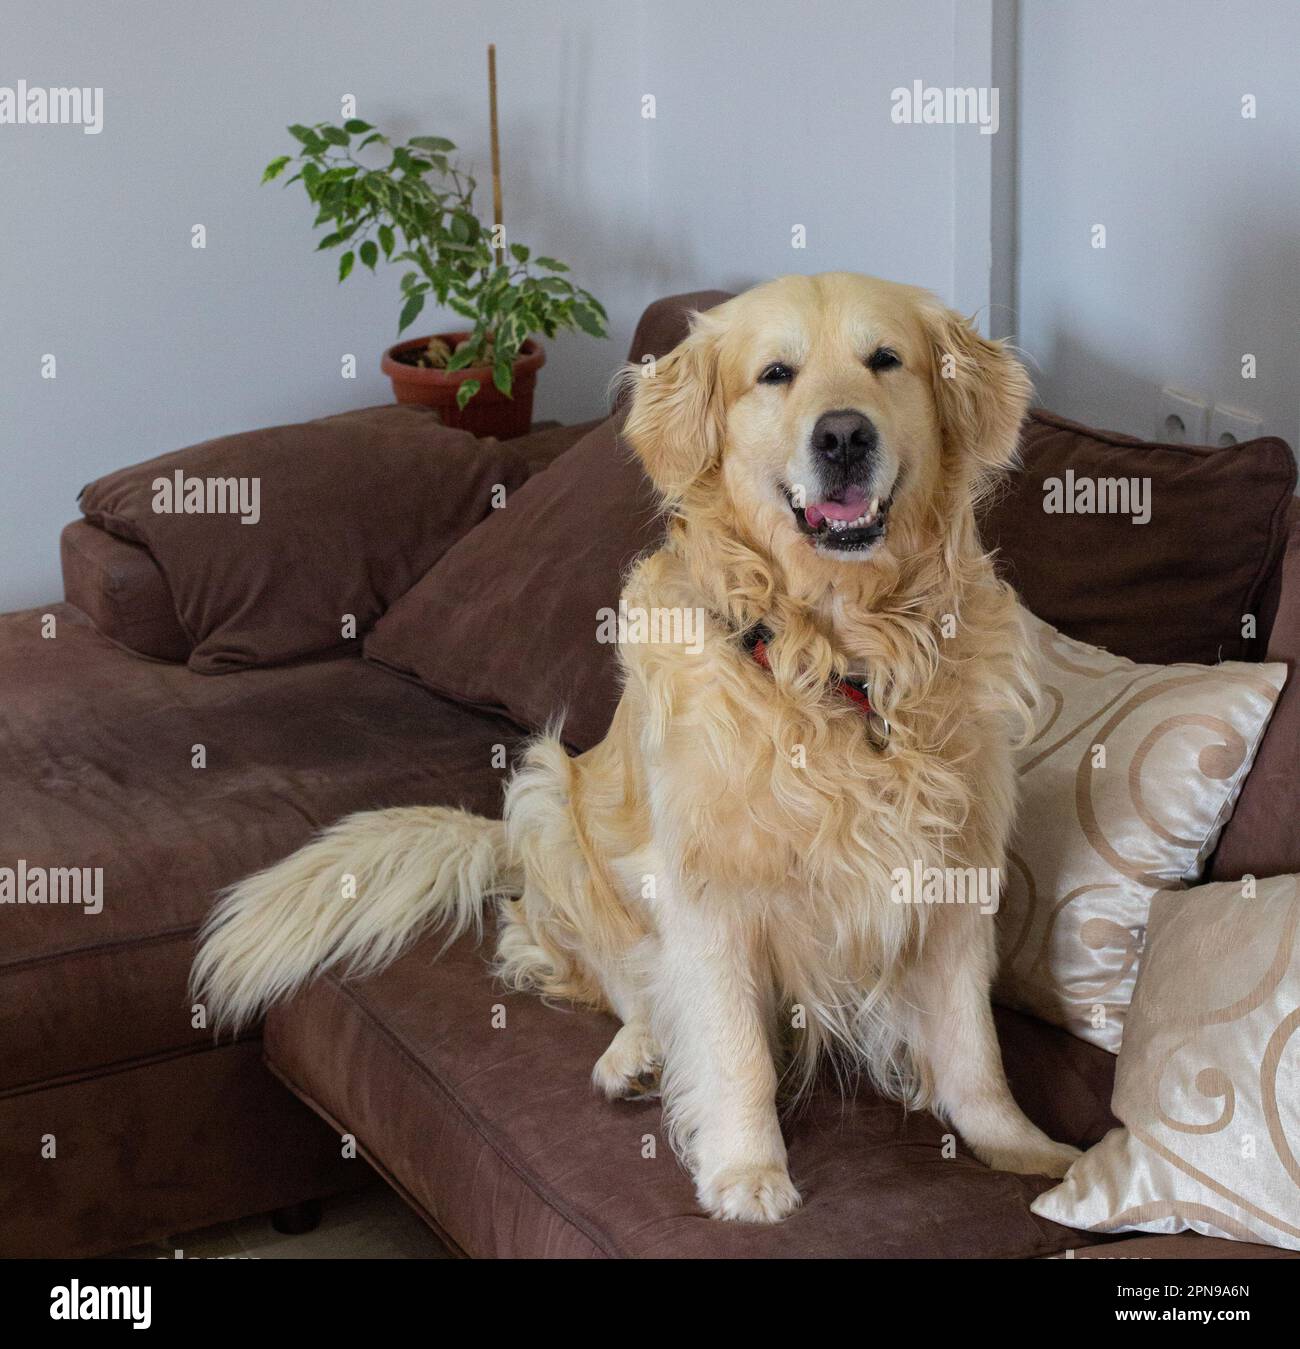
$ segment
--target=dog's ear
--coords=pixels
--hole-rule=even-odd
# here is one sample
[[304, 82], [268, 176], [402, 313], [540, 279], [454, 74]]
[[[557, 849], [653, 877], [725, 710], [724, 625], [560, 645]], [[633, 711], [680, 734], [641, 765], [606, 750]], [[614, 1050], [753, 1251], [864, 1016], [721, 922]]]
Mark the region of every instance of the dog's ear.
[[624, 373], [625, 386], [631, 386], [631, 406], [622, 432], [640, 458], [655, 486], [670, 500], [679, 500], [693, 481], [717, 461], [722, 451], [724, 421], [718, 364], [718, 334], [708, 320], [696, 314], [690, 335], [667, 355], [644, 367], [629, 364]]
[[932, 345], [934, 394], [946, 446], [969, 459], [978, 474], [993, 474], [1015, 464], [1020, 428], [1033, 390], [1025, 369], [1001, 342], [986, 341], [965, 318], [949, 309], [937, 305], [924, 316]]

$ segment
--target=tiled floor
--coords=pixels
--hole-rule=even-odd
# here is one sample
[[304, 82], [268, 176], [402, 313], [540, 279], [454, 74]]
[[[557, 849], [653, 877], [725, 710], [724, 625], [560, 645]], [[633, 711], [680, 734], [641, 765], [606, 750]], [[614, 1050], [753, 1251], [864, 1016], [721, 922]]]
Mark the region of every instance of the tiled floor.
[[435, 1236], [387, 1186], [376, 1180], [373, 1186], [361, 1192], [324, 1201], [322, 1219], [314, 1231], [295, 1236], [280, 1234], [272, 1228], [269, 1215], [260, 1215], [208, 1228], [116, 1253], [113, 1258], [147, 1259], [174, 1258], [179, 1250], [184, 1258], [269, 1259], [445, 1259], [450, 1255]]

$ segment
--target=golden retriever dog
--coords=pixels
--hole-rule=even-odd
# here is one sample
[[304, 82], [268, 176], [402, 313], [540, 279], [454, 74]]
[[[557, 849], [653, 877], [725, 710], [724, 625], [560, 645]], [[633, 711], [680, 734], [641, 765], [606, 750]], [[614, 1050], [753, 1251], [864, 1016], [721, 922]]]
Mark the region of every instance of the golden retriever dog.
[[623, 1023], [594, 1069], [594, 1085], [613, 1099], [661, 1089], [669, 1134], [712, 1217], [775, 1222], [797, 1207], [778, 1111], [827, 1059], [865, 1071], [878, 1090], [945, 1118], [989, 1167], [1060, 1177], [1078, 1151], [1052, 1141], [1022, 1114], [1007, 1087], [989, 1003], [996, 942], [989, 904], [909, 902], [904, 879], [921, 874], [999, 876], [1014, 808], [1013, 740], [1026, 729], [1033, 695], [1014, 594], [997, 577], [978, 540], [973, 505], [1012, 461], [1030, 386], [1018, 361], [924, 291], [851, 273], [778, 278], [695, 318], [688, 338], [656, 364], [624, 373], [632, 401], [623, 431], [662, 496], [668, 523], [664, 545], [632, 566], [623, 594], [629, 612], [701, 614], [701, 640], [627, 642], [620, 647], [625, 689], [606, 739], [574, 759], [551, 734], [534, 741], [507, 790], [503, 823], [447, 808], [400, 808], [347, 817], [289, 859], [235, 887], [213, 910], [194, 969], [194, 988], [220, 1021], [244, 1023], [331, 965], [361, 976], [381, 968], [423, 931], [480, 929], [487, 904], [497, 915], [496, 969], [508, 986], [612, 1013]]

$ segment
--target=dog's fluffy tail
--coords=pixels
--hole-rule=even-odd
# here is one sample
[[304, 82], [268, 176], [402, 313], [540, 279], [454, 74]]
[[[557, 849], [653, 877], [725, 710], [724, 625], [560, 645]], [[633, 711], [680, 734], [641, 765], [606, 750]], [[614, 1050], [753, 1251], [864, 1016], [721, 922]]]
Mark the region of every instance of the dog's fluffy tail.
[[206, 1008], [212, 1028], [243, 1026], [325, 970], [340, 965], [349, 976], [373, 973], [397, 957], [420, 933], [444, 928], [448, 943], [471, 929], [481, 934], [484, 906], [492, 896], [519, 892], [523, 881], [509, 859], [503, 823], [455, 809], [416, 807], [361, 813], [344, 818], [285, 860], [233, 886], [222, 895], [200, 934], [200, 947], [191, 976], [192, 997]]

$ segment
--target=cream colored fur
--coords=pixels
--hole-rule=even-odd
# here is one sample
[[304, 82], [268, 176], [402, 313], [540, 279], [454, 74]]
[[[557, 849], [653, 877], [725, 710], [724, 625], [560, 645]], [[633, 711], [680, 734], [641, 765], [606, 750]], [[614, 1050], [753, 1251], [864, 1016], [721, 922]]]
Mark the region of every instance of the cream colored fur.
[[[695, 1178], [701, 1205], [714, 1217], [774, 1222], [800, 1202], [787, 1168], [777, 1106], [827, 1058], [867, 1072], [880, 1090], [943, 1115], [990, 1166], [1061, 1176], [1076, 1152], [1047, 1138], [1022, 1115], [1006, 1087], [987, 995], [995, 964], [993, 919], [972, 906], [893, 904], [890, 876], [913, 866], [1001, 868], [1015, 801], [1009, 749], [1033, 697], [1013, 598], [978, 545], [972, 506], [1011, 461], [1029, 389], [1020, 365], [923, 292], [845, 273], [774, 281], [697, 318], [692, 334], [646, 378], [631, 371], [632, 407], [624, 430], [665, 499], [667, 541], [626, 579], [629, 606], [703, 609], [709, 616], [702, 652], [652, 644], [622, 647], [626, 687], [606, 740], [574, 759], [552, 734], [535, 741], [507, 791], [504, 825], [436, 807], [351, 816], [289, 859], [234, 888], [215, 908], [195, 968], [195, 989], [225, 1021], [246, 1022], [332, 965], [357, 975], [380, 968], [421, 932], [442, 927], [450, 937], [479, 925], [486, 898], [497, 895], [497, 970], [511, 986], [613, 1012], [624, 1024], [592, 1075], [610, 1097], [662, 1090], [670, 1136]], [[799, 531], [779, 485], [807, 481], [809, 431], [821, 412], [848, 407], [869, 415], [880, 432], [879, 472], [896, 494], [885, 539], [864, 559], [827, 555]], [[857, 710], [829, 688], [833, 675], [863, 673], [893, 730], [883, 751], [870, 743]], [[768, 673], [746, 656], [735, 634], [761, 619], [774, 633]], [[792, 363], [798, 377], [777, 390], [756, 379], [765, 362]], [[901, 367], [878, 374], [864, 358], [882, 343], [899, 352]]]

